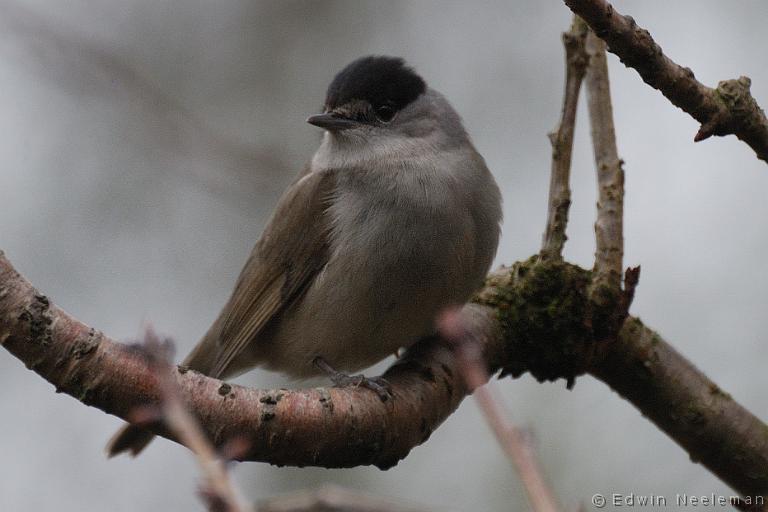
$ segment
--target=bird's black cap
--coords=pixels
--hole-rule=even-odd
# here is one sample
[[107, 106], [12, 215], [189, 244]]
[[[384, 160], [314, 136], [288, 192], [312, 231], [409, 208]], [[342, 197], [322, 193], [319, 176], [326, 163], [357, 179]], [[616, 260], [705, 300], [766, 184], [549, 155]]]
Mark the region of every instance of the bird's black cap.
[[325, 105], [329, 110], [345, 104], [352, 100], [364, 100], [370, 103], [374, 109], [383, 106], [388, 106], [397, 112], [413, 101], [426, 90], [426, 85], [423, 79], [404, 63], [404, 59], [384, 56], [366, 56], [358, 59], [349, 64], [337, 74], [329, 86], [327, 93]]

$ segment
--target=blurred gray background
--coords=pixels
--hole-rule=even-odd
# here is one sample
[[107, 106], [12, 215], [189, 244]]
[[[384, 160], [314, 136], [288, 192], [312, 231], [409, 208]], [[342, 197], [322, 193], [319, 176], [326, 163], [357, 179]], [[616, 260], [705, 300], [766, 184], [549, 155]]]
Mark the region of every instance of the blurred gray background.
[[[219, 310], [280, 192], [314, 151], [320, 132], [303, 121], [320, 107], [327, 84], [339, 68], [360, 55], [378, 53], [402, 55], [455, 105], [501, 186], [505, 202], [505, 223], [497, 263], [509, 263], [537, 252], [544, 223], [550, 152], [547, 136], [559, 114], [563, 76], [561, 37], [571, 15], [560, 1], [413, 2], [349, 1], [299, 2], [127, 0], [122, 2], [0, 1], [0, 245], [21, 272], [71, 314], [117, 338], [135, 338], [146, 321], [176, 340], [180, 357], [197, 341]], [[633, 310], [758, 416], [768, 418], [765, 296], [768, 219], [768, 168], [734, 137], [692, 143], [697, 124], [609, 55], [619, 147], [626, 164], [626, 265], [642, 264], [643, 272]], [[7, 353], [0, 351], [0, 511], [203, 510], [195, 495], [198, 472], [189, 453], [173, 443], [158, 441], [140, 459], [104, 459], [103, 444], [122, 422], [60, 394]], [[598, 492], [666, 495], [724, 493], [728, 490], [612, 391], [590, 378], [581, 378], [571, 393], [561, 383], [540, 385], [528, 376], [498, 383], [516, 421], [535, 430], [544, 467], [561, 500], [572, 508]], [[253, 500], [331, 482], [439, 511], [500, 511], [526, 508], [522, 487], [469, 399], [427, 442], [389, 472], [368, 468], [341, 470], [275, 468], [254, 462], [235, 466], [234, 475]], [[753, 78], [753, 95], [768, 107], [768, 67], [765, 62], [768, 4], [763, 0], [615, 1], [616, 6], [647, 27], [672, 58], [691, 67], [705, 84], [745, 74]], [[585, 109], [579, 112], [573, 174], [574, 203], [566, 253], [571, 262], [592, 266], [595, 186]], [[279, 375], [256, 371], [239, 380], [247, 384], [272, 387], [286, 383]]]

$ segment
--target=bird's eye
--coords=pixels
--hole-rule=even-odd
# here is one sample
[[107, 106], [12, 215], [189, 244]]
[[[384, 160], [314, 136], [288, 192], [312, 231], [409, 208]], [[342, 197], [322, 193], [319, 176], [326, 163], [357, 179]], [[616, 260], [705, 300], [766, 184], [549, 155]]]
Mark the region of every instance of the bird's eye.
[[395, 109], [388, 105], [381, 105], [375, 109], [376, 116], [379, 120], [383, 122], [387, 122], [391, 121], [395, 114]]

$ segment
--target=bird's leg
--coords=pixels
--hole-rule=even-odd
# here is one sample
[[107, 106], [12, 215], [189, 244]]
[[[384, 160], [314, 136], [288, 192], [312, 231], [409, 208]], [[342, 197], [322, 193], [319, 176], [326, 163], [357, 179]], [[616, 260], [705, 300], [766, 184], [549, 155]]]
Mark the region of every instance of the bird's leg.
[[374, 391], [382, 401], [386, 401], [392, 397], [390, 384], [386, 380], [381, 377], [366, 377], [361, 374], [351, 376], [335, 369], [322, 357], [318, 356], [313, 359], [313, 365], [328, 375], [335, 387], [345, 387], [352, 386], [357, 387], [362, 386]]

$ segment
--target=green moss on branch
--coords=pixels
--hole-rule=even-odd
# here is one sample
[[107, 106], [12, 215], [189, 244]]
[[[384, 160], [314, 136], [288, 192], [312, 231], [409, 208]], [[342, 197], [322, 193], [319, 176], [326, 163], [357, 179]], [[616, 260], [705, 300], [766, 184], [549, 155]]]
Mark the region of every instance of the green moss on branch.
[[588, 288], [591, 282], [591, 272], [566, 262], [545, 260], [534, 256], [525, 261], [516, 263], [511, 267], [505, 267], [491, 274], [486, 282], [486, 287], [474, 298], [475, 302], [491, 307], [495, 310], [505, 341], [505, 356], [502, 365], [502, 375], [510, 374], [516, 377], [527, 371], [540, 381], [563, 378], [572, 383], [575, 377], [584, 373], [590, 365], [595, 353], [595, 340], [593, 322], [593, 308], [588, 299]]

